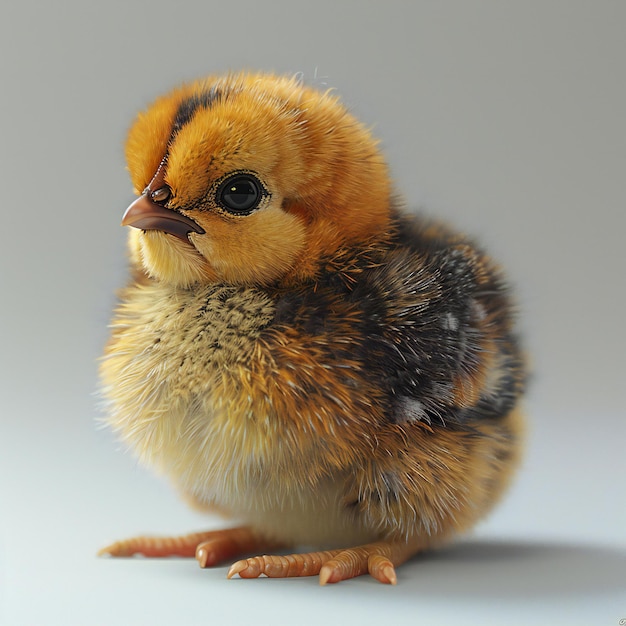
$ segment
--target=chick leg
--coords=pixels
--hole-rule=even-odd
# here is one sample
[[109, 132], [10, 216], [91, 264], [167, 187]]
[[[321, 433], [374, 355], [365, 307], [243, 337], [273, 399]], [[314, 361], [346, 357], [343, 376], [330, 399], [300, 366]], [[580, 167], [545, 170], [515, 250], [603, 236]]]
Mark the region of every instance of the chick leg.
[[283, 556], [259, 556], [238, 561], [232, 565], [227, 575], [229, 579], [236, 574], [243, 578], [254, 578], [264, 574], [269, 577], [286, 577], [319, 575], [320, 584], [334, 583], [368, 573], [382, 583], [396, 584], [395, 566], [399, 565], [424, 548], [425, 544], [407, 543], [398, 543], [381, 541], [352, 548]]
[[150, 537], [140, 536], [116, 542], [100, 550], [97, 554], [118, 557], [131, 556], [135, 554], [142, 554], [147, 557], [164, 557], [169, 556], [196, 557], [202, 567], [207, 567], [236, 556], [261, 549], [276, 549], [282, 547], [276, 543], [267, 541], [246, 527], [202, 532], [174, 537]]

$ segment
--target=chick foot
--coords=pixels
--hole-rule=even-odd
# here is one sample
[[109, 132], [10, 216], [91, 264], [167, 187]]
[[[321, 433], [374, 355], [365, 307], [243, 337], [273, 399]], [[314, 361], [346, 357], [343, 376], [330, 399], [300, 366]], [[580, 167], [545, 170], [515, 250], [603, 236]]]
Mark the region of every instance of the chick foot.
[[421, 548], [408, 544], [399, 544], [387, 542], [378, 542], [352, 548], [281, 556], [259, 556], [238, 561], [232, 565], [227, 575], [231, 579], [236, 573], [242, 578], [255, 578], [263, 574], [268, 577], [276, 578], [319, 575], [320, 584], [334, 583], [368, 573], [377, 580], [386, 584], [396, 584], [397, 580], [394, 566], [401, 565]]
[[100, 550], [97, 555], [109, 555], [115, 557], [124, 557], [141, 554], [147, 557], [165, 557], [169, 556], [196, 557], [202, 567], [206, 567], [237, 556], [260, 549], [275, 549], [282, 546], [264, 540], [245, 527], [221, 530], [201, 532], [175, 537], [152, 537], [140, 536], [116, 542]]

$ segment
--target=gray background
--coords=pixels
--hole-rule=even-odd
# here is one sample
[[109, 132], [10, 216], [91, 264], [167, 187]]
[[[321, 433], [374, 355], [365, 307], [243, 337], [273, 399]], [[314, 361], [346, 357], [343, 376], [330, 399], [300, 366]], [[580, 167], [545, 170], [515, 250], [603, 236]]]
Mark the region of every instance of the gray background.
[[[625, 336], [624, 254], [626, 155], [626, 2], [428, 2], [280, 1], [74, 2], [4, 2], [0, 11], [0, 179], [2, 183], [0, 373], [0, 624], [103, 624], [338, 623], [513, 624], [617, 624], [626, 614], [625, 410], [623, 404]], [[174, 533], [221, 525], [187, 510], [164, 482], [138, 467], [107, 431], [96, 430], [96, 360], [101, 351], [116, 288], [124, 284], [124, 232], [118, 222], [132, 196], [122, 157], [123, 139], [134, 114], [154, 97], [185, 79], [241, 67], [303, 74], [307, 82], [336, 89], [357, 115], [375, 127], [407, 205], [448, 219], [479, 238], [504, 265], [517, 288], [527, 348], [536, 371], [527, 404], [530, 418], [526, 460], [517, 482], [502, 506], [462, 546], [413, 561], [399, 570], [400, 585], [392, 590], [365, 578], [320, 590], [313, 579], [226, 581], [224, 567], [202, 572], [190, 561], [103, 560], [93, 557], [98, 546], [139, 532]]]

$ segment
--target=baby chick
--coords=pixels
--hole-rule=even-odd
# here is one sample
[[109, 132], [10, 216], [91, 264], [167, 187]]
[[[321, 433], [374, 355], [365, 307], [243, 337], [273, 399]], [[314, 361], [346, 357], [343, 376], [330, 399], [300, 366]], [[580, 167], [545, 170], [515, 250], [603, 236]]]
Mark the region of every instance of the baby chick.
[[110, 424], [145, 464], [166, 475], [188, 501], [240, 519], [242, 527], [170, 538], [139, 537], [115, 543], [101, 551], [112, 555], [195, 555], [203, 568], [246, 554], [309, 545], [322, 551], [282, 556], [259, 556], [236, 561], [227, 576], [317, 576], [323, 585], [367, 573], [384, 583], [396, 583], [395, 566], [471, 527], [500, 498], [518, 461], [522, 418], [518, 405], [525, 377], [507, 290], [497, 268], [472, 242], [440, 225], [401, 212], [394, 201], [387, 166], [370, 132], [329, 93], [321, 93], [293, 79], [261, 74], [237, 74], [203, 80], [175, 89], [140, 114], [130, 131], [125, 152], [137, 198], [126, 211], [122, 223], [129, 226], [133, 278], [121, 297], [100, 371]]

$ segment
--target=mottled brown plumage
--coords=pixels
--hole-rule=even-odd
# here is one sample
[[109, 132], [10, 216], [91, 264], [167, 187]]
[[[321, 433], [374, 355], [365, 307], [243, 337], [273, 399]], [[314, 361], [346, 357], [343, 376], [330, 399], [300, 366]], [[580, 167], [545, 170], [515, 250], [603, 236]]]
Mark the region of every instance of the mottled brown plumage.
[[440, 225], [401, 212], [393, 206], [387, 167], [368, 131], [333, 97], [279, 76], [242, 74], [208, 79], [175, 90], [141, 114], [130, 132], [127, 148], [128, 166], [139, 198], [123, 218], [132, 227], [130, 241], [133, 279], [122, 295], [100, 372], [111, 425], [146, 464], [167, 475], [187, 499], [229, 514], [247, 524], [240, 529], [165, 539], [138, 538], [104, 548], [109, 554], [194, 554], [204, 567], [249, 552], [303, 544], [319, 546], [321, 552], [285, 557], [261, 557], [237, 562], [228, 573], [246, 577], [320, 574], [322, 584], [368, 572], [383, 582], [395, 582], [394, 565], [471, 527], [497, 501], [518, 461], [522, 418], [517, 406], [525, 379], [507, 291], [496, 267], [472, 242]]

